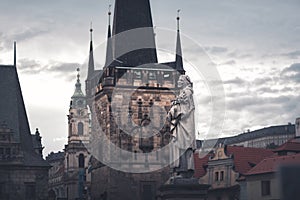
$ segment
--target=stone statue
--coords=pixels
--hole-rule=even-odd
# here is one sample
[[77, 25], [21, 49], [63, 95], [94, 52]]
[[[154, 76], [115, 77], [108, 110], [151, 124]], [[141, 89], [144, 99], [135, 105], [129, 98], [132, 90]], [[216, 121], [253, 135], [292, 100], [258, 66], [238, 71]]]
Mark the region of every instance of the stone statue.
[[192, 83], [190, 79], [187, 75], [180, 75], [178, 82], [178, 86], [180, 89], [180, 93], [175, 100], [172, 101], [172, 106], [168, 113], [167, 119], [171, 125], [171, 133], [172, 135], [170, 144], [171, 148], [170, 152], [171, 156], [171, 161], [175, 161], [171, 166], [172, 169], [175, 176], [185, 178], [191, 178], [194, 173], [194, 159], [193, 154], [196, 148], [195, 137], [195, 124], [194, 115], [195, 107], [193, 99], [193, 92]]

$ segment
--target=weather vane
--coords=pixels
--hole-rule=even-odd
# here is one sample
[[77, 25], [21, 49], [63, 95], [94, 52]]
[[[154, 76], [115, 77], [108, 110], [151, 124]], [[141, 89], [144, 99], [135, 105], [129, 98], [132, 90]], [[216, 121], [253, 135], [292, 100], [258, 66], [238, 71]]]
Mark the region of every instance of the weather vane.
[[80, 73], [80, 68], [79, 67], [75, 70], [78, 72], [77, 77], [78, 81], [80, 77], [79, 71]]
[[178, 9], [177, 12], [177, 16], [179, 19], [180, 15], [181, 9]]
[[179, 32], [179, 28], [180, 24], [179, 25], [180, 15], [181, 9], [178, 9], [177, 12], [177, 29]]

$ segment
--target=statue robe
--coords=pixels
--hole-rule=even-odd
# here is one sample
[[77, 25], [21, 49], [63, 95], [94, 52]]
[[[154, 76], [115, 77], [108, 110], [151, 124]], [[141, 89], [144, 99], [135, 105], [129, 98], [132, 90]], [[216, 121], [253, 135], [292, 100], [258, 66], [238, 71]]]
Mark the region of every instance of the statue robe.
[[168, 114], [168, 118], [171, 123], [171, 131], [172, 135], [171, 144], [171, 154], [170, 158], [173, 163], [171, 167], [173, 168], [175, 172], [186, 172], [190, 170], [194, 170], [194, 160], [193, 153], [196, 148], [195, 137], [195, 127], [194, 112], [195, 110], [193, 98], [193, 92], [191, 87], [185, 87], [182, 91], [171, 108]]

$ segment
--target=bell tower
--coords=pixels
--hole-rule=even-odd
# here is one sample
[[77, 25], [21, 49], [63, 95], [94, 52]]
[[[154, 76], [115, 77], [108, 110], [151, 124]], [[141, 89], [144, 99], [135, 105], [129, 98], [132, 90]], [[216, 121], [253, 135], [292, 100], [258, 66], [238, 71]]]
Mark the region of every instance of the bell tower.
[[65, 147], [65, 167], [68, 199], [73, 200], [78, 199], [83, 199], [87, 197], [88, 193], [88, 189], [90, 186], [90, 176], [87, 171], [88, 166], [88, 162], [90, 158], [89, 148], [90, 130], [90, 125], [89, 114], [87, 106], [86, 97], [83, 93], [81, 89], [81, 85], [79, 71], [79, 67], [78, 69], [77, 80], [75, 86], [75, 90], [70, 103], [68, 119], [68, 143]]
[[89, 115], [87, 106], [86, 97], [83, 93], [81, 89], [80, 77], [79, 73], [79, 69], [78, 67], [77, 81], [75, 85], [75, 90], [73, 95], [71, 99], [68, 118], [68, 123], [69, 127], [68, 132], [68, 142], [71, 143], [80, 141], [86, 144], [89, 142]]

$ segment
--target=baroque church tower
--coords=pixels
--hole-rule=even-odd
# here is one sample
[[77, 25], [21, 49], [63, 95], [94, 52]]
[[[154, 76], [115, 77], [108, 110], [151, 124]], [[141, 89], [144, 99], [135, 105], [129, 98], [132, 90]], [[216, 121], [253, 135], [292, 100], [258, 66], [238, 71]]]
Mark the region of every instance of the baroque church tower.
[[[100, 199], [133, 199], [150, 200], [155, 199], [155, 191], [168, 180], [170, 173], [168, 166], [170, 164], [168, 148], [164, 148], [168, 145], [170, 136], [168, 123], [165, 122], [166, 115], [178, 91], [177, 84], [178, 77], [185, 72], [182, 61], [180, 35], [178, 27], [176, 54], [175, 62], [158, 63], [153, 25], [150, 4], [149, 0], [116, 0], [114, 14], [112, 31], [110, 22], [111, 12], [109, 11], [109, 18], [106, 61], [102, 71], [95, 71], [93, 59], [92, 39], [90, 47], [90, 56], [86, 88], [89, 106], [92, 113], [92, 140], [91, 144], [92, 164], [91, 171], [93, 179], [91, 191], [93, 198]], [[177, 19], [179, 24], [179, 16]]]
[[89, 148], [90, 132], [90, 122], [89, 115], [86, 98], [81, 89], [80, 77], [79, 73], [79, 69], [77, 69], [78, 73], [74, 93], [71, 99], [68, 118], [68, 143], [65, 147], [65, 166], [67, 189], [67, 195], [69, 200], [82, 199], [86, 197], [90, 183], [90, 174], [87, 173], [88, 162], [90, 158]]

